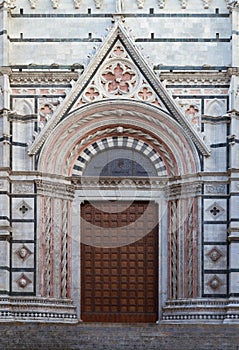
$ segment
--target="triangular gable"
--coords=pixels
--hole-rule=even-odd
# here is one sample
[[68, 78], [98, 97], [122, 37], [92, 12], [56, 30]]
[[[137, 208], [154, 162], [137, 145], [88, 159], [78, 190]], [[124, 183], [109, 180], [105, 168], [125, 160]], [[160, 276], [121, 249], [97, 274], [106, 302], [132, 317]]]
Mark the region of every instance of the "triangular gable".
[[204, 155], [209, 155], [210, 151], [198, 133], [183, 114], [181, 110], [167, 91], [132, 40], [120, 21], [118, 21], [110, 32], [103, 45], [96, 54], [94, 58], [74, 85], [70, 92], [39, 134], [29, 149], [29, 154], [32, 155], [36, 154], [48, 136], [59, 122], [66, 116], [78, 109], [83, 105], [97, 100], [101, 100], [105, 98], [115, 98], [119, 99], [126, 98], [131, 98], [153, 104], [176, 119], [196, 145], [200, 152]]

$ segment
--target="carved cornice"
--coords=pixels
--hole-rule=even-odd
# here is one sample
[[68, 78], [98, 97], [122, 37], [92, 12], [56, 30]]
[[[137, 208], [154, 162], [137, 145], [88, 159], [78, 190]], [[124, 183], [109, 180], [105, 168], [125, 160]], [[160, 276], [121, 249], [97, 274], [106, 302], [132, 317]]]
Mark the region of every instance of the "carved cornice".
[[160, 72], [160, 76], [159, 77], [162, 82], [166, 83], [166, 85], [175, 84], [180, 84], [191, 85], [189, 84], [198, 85], [204, 85], [202, 84], [209, 85], [213, 85], [217, 84], [220, 85], [230, 84], [230, 76], [231, 78], [230, 71], [232, 69], [229, 69], [228, 72], [202, 72], [204, 71], [196, 72], [188, 72], [188, 71], [184, 73], [180, 72], [180, 73], [175, 72], [171, 73], [167, 72]]
[[0, 75], [6, 75], [10, 76], [12, 72], [11, 68], [9, 67], [0, 67]]
[[227, 6], [230, 11], [231, 11], [235, 9], [239, 9], [239, 1], [235, 1], [235, 0], [234, 1], [228, 0], [226, 0]]
[[72, 82], [70, 81], [76, 81], [80, 75], [76, 72], [43, 72], [45, 71], [37, 72], [31, 72], [27, 71], [29, 72], [14, 72], [10, 74], [10, 83], [13, 85], [30, 84], [28, 85], [41, 84], [68, 84]]
[[74, 176], [69, 178], [74, 185], [81, 189], [90, 189], [95, 188], [100, 189], [98, 188], [105, 189], [116, 189], [114, 188], [130, 189], [134, 188], [141, 189], [153, 189], [160, 190], [164, 189], [168, 182], [168, 179], [163, 177], [154, 177], [148, 178], [142, 177], [138, 178], [110, 177], [80, 177]]
[[239, 67], [231, 67], [229, 68], [228, 69], [228, 74], [230, 77], [233, 76], [239, 76]]
[[74, 198], [75, 188], [73, 185], [61, 184], [47, 181], [43, 180], [36, 180], [37, 194], [41, 195], [42, 196], [58, 198], [65, 199], [73, 200]]
[[202, 191], [202, 182], [198, 181], [194, 182], [185, 183], [175, 184], [170, 184], [166, 190], [166, 196], [168, 200], [173, 200], [178, 199], [189, 198], [195, 197], [201, 195]]

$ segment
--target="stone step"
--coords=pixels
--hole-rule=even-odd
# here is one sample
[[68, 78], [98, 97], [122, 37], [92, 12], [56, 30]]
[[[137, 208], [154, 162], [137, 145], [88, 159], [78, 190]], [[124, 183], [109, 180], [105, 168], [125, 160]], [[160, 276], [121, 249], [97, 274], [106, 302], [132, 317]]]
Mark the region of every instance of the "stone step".
[[39, 349], [52, 350], [56, 349], [61, 350], [95, 350], [181, 350], [239, 350], [239, 326], [235, 325], [173, 325], [135, 324], [131, 325], [115, 324], [81, 323], [74, 325], [55, 324], [11, 323], [0, 323], [0, 336], [1, 338], [0, 349], [7, 350], [30, 350]]

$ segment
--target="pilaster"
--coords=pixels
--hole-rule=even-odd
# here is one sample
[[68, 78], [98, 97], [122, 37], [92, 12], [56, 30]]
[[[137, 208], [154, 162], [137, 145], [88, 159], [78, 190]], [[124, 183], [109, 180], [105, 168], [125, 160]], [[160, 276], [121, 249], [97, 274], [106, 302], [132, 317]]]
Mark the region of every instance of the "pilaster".
[[0, 5], [0, 50], [1, 54], [0, 59], [0, 66], [8, 66], [9, 64], [9, 57], [8, 59], [9, 51], [9, 47], [8, 30], [9, 8], [9, 2], [4, 0]]
[[37, 180], [36, 182], [38, 197], [39, 212], [40, 216], [38, 231], [38, 237], [39, 249], [38, 253], [39, 269], [38, 273], [41, 278], [41, 287], [39, 291], [42, 296], [58, 298], [69, 298], [71, 294], [71, 222], [71, 202], [74, 196], [74, 187], [70, 185], [47, 181]]
[[10, 213], [10, 208], [9, 191], [10, 185], [8, 177], [8, 171], [2, 169], [0, 172], [0, 295], [9, 294], [10, 290], [9, 288], [10, 276], [10, 244], [9, 242], [11, 238]]

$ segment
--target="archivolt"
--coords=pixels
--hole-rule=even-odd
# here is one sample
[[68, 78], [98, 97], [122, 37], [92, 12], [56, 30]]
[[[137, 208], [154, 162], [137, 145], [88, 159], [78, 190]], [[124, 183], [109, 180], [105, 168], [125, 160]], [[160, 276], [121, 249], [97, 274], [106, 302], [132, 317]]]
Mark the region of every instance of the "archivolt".
[[[137, 109], [127, 103], [124, 106], [123, 102], [118, 110], [119, 105], [105, 105], [99, 104], [98, 109], [95, 105], [85, 110], [78, 111], [67, 117], [58, 125], [44, 145], [39, 160], [39, 170], [62, 175], [69, 175], [69, 170], [73, 165], [73, 163], [85, 145], [90, 143], [93, 139], [113, 132], [117, 133], [117, 127], [122, 126], [127, 133], [147, 140], [154, 144], [167, 160], [167, 162], [171, 170], [171, 175], [175, 174], [177, 175], [195, 172], [198, 167], [199, 170], [199, 160], [196, 149], [191, 140], [187, 138], [181, 126], [169, 116], [161, 111], [139, 104]], [[172, 153], [177, 161], [177, 169], [173, 170], [175, 167], [172, 162]]]

